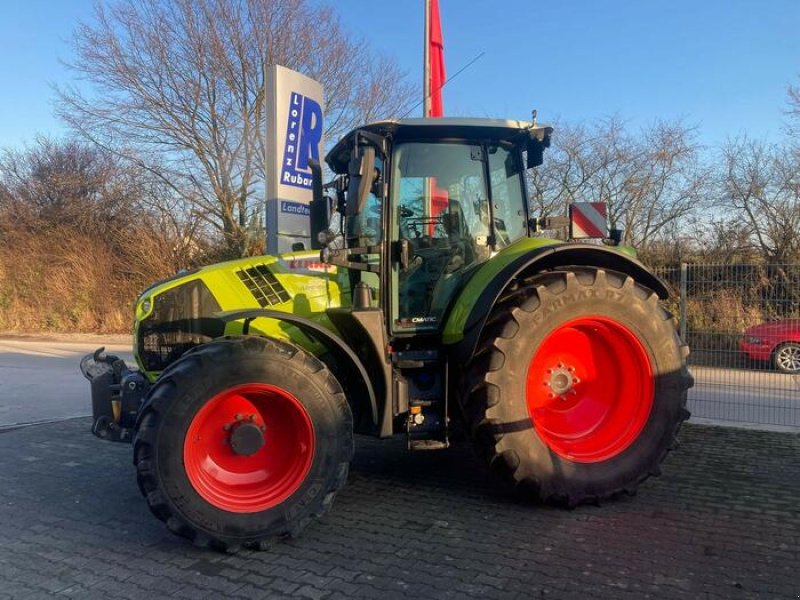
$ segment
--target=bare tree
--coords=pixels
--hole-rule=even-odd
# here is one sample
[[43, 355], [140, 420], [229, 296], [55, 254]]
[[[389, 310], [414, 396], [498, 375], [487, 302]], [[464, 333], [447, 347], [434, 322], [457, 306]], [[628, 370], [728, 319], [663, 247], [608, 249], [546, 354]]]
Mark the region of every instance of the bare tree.
[[592, 179], [596, 174], [599, 165], [593, 150], [593, 132], [584, 124], [571, 125], [563, 122], [556, 122], [553, 146], [546, 152], [544, 165], [529, 172], [530, 177], [531, 201], [532, 212], [538, 216], [554, 216], [565, 215], [569, 204], [578, 201], [588, 201], [584, 197]]
[[637, 134], [630, 132], [619, 118], [615, 117], [592, 125], [557, 124], [553, 146], [539, 172], [533, 175], [533, 209], [543, 214], [564, 214], [570, 203], [607, 201], [610, 227], [624, 229], [624, 242], [646, 249], [649, 244], [677, 235], [681, 224], [702, 207], [706, 199], [711, 172], [701, 164], [694, 131], [678, 123], [659, 122]]
[[622, 184], [616, 208], [630, 234], [627, 238], [631, 243], [646, 246], [649, 241], [662, 238], [674, 239], [674, 234], [681, 231], [681, 225], [688, 225], [696, 212], [709, 205], [712, 171], [700, 161], [700, 149], [695, 140], [695, 132], [680, 123], [659, 122], [644, 131], [640, 139], [635, 142], [632, 163]]
[[[193, 251], [204, 244], [200, 223], [178, 207], [182, 199], [170, 194], [170, 190], [147, 170], [138, 167], [97, 146], [73, 139], [57, 140], [40, 136], [31, 145], [21, 149], [6, 149], [0, 152], [0, 211], [3, 217], [0, 232], [7, 235], [31, 233], [48, 236], [54, 231], [67, 232], [71, 235], [93, 237], [106, 244], [108, 251], [132, 263], [125, 268], [135, 270], [145, 263], [144, 272], [151, 276], [159, 270], [185, 268], [191, 265]], [[151, 247], [153, 256], [148, 256], [144, 246]]]
[[108, 151], [82, 141], [39, 138], [29, 147], [0, 151], [0, 299], [0, 327], [91, 329], [106, 328], [123, 331], [129, 326], [131, 301], [145, 286], [182, 268], [192, 266], [193, 256], [203, 245], [203, 237], [196, 234], [197, 223], [180, 219], [180, 212], [166, 215], [152, 207], [162, 205], [169, 192], [149, 171], [138, 168]]
[[796, 85], [789, 85], [787, 88], [787, 105], [786, 114], [789, 116], [790, 120], [787, 126], [787, 130], [791, 137], [796, 137], [800, 136], [800, 86]]
[[719, 178], [721, 201], [738, 219], [740, 225], [748, 234], [753, 245], [766, 263], [784, 264], [800, 258], [800, 163], [797, 155], [787, 146], [771, 145], [744, 137], [727, 143], [723, 150], [723, 162]]
[[131, 214], [130, 190], [123, 190], [124, 185], [118, 167], [110, 153], [75, 140], [56, 140], [39, 135], [32, 145], [22, 149], [5, 149], [0, 155], [0, 180], [4, 192], [0, 197], [0, 205], [33, 226], [45, 229], [53, 225], [66, 224], [78, 231], [88, 234], [102, 233], [108, 220], [129, 218]]
[[726, 210], [714, 209], [715, 213], [719, 212], [723, 214], [716, 216], [706, 215], [706, 218], [698, 222], [693, 234], [694, 243], [691, 252], [681, 256], [681, 260], [693, 259], [702, 262], [721, 264], [748, 263], [757, 263], [759, 256], [753, 245], [749, 229], [736, 214]]
[[[74, 36], [77, 60], [68, 66], [93, 89], [87, 96], [76, 88], [59, 89], [59, 114], [78, 132], [149, 167], [195, 208], [199, 215], [223, 234], [231, 255], [246, 253], [248, 223], [254, 219], [250, 199], [263, 177], [264, 77], [268, 65], [280, 64], [304, 73], [324, 84], [327, 135], [333, 138], [363, 119], [395, 116], [409, 101], [411, 89], [395, 62], [371, 52], [365, 43], [349, 36], [333, 9], [304, 0], [119, 0], [108, 8], [97, 5], [94, 25], [82, 24]], [[140, 159], [150, 154], [152, 161]]]

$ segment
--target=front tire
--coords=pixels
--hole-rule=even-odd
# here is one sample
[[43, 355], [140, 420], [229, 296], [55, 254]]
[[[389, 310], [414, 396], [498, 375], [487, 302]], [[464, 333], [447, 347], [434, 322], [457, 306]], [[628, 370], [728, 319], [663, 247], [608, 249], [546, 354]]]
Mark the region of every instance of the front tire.
[[637, 485], [649, 476], [657, 474], [682, 422], [690, 415], [685, 408], [688, 388], [692, 382], [685, 365], [688, 347], [680, 345], [671, 316], [659, 305], [657, 294], [635, 283], [631, 277], [598, 269], [580, 269], [544, 274], [510, 287], [492, 311], [468, 371], [469, 375], [463, 406], [477, 447], [493, 468], [522, 492], [541, 501], [571, 505], [597, 501], [625, 492], [634, 493]]
[[290, 343], [248, 336], [219, 340], [199, 347], [172, 364], [152, 387], [138, 420], [133, 452], [139, 486], [152, 512], [176, 534], [189, 538], [197, 545], [232, 551], [240, 547], [261, 548], [277, 536], [296, 535], [313, 519], [328, 510], [337, 491], [344, 485], [354, 448], [352, 415], [339, 383], [319, 360]]

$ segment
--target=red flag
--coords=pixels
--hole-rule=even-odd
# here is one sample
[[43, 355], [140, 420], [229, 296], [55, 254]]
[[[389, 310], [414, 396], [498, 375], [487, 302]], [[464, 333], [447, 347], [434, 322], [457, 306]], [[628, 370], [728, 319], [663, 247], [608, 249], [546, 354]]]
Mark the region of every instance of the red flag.
[[[431, 177], [429, 182], [430, 196], [430, 216], [439, 219], [447, 209], [449, 204], [449, 194], [447, 188], [442, 188], [438, 187], [436, 177]], [[429, 236], [435, 236], [435, 223], [431, 223], [429, 227]]]
[[444, 58], [443, 39], [441, 28], [438, 0], [430, 0], [429, 31], [429, 57], [430, 63], [429, 67], [430, 87], [430, 113], [427, 117], [443, 117], [442, 87], [446, 79]]

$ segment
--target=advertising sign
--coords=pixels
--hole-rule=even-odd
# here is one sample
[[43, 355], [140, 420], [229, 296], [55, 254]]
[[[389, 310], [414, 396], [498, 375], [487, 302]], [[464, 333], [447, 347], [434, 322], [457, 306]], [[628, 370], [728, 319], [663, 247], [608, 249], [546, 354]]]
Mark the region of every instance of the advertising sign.
[[309, 204], [312, 198], [312, 180], [309, 159], [313, 159], [321, 162], [323, 150], [323, 90], [321, 84], [301, 74], [281, 66], [275, 65], [270, 67], [267, 76], [267, 126], [266, 130], [267, 184], [266, 188], [267, 234], [267, 253], [274, 254], [291, 251], [295, 245], [302, 243], [305, 249], [310, 249], [310, 213]]

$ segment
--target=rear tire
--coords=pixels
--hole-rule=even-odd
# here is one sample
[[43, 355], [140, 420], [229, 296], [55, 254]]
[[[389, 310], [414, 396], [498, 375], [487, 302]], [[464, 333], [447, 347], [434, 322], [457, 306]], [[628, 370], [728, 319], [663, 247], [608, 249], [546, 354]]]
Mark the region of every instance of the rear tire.
[[262, 548], [277, 536], [297, 535], [311, 520], [329, 510], [335, 494], [345, 483], [354, 448], [352, 415], [339, 383], [319, 360], [292, 344], [264, 338], [247, 336], [214, 341], [192, 350], [164, 371], [149, 393], [138, 420], [134, 445], [134, 458], [139, 486], [152, 512], [176, 534], [192, 539], [195, 544], [232, 552], [241, 547]]
[[540, 275], [509, 287], [490, 315], [471, 364], [462, 406], [477, 447], [495, 470], [526, 495], [545, 502], [570, 505], [593, 502], [625, 492], [633, 494], [640, 481], [660, 473], [660, 464], [674, 444], [679, 427], [689, 415], [686, 406], [687, 391], [693, 382], [684, 364], [689, 348], [680, 344], [671, 316], [661, 307], [656, 294], [634, 282], [629, 276], [597, 269], [583, 268]]

